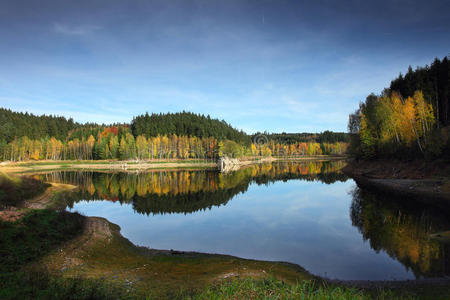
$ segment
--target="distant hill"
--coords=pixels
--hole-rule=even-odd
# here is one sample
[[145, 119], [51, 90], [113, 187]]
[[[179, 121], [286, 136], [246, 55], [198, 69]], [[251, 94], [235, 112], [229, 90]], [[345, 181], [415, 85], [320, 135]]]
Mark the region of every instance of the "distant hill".
[[0, 141], [11, 142], [16, 137], [28, 136], [31, 139], [38, 139], [52, 136], [58, 139], [64, 140], [67, 136], [69, 131], [81, 125], [75, 122], [74, 122], [72, 118], [67, 119], [61, 116], [43, 115], [39, 116], [29, 113], [15, 112], [4, 108], [0, 108]]
[[252, 140], [256, 138], [261, 135], [264, 135], [268, 140], [272, 140], [276, 143], [285, 144], [291, 144], [305, 142], [328, 143], [345, 142], [349, 142], [350, 138], [350, 134], [343, 132], [339, 132], [325, 131], [321, 133], [261, 133], [257, 133], [252, 136]]
[[154, 114], [146, 114], [135, 117], [131, 123], [131, 129], [134, 136], [143, 135], [150, 137], [158, 135], [170, 135], [175, 134], [181, 136], [214, 137], [219, 140], [229, 139], [241, 143], [250, 143], [250, 138], [245, 132], [236, 129], [223, 120], [213, 119], [208, 116], [183, 111], [179, 113]]
[[[117, 123], [110, 125], [91, 123], [79, 123], [70, 118], [68, 119], [62, 116], [43, 115], [39, 116], [29, 113], [16, 112], [0, 107], [0, 141], [8, 143], [15, 139], [25, 136], [33, 140], [54, 137], [59, 140], [64, 141], [87, 139], [91, 134], [96, 140], [100, 135], [105, 136], [111, 132], [119, 138], [131, 132], [135, 137], [142, 135], [149, 137], [171, 135], [197, 137], [202, 138], [213, 137], [219, 140], [231, 140], [243, 145], [249, 145], [260, 133], [249, 135], [244, 132], [233, 127], [225, 121], [190, 112], [168, 113], [148, 113], [134, 117], [130, 124], [122, 123]], [[291, 144], [303, 142], [330, 143], [349, 141], [349, 134], [340, 132], [325, 131], [321, 133], [264, 133], [264, 139], [272, 140], [276, 143], [285, 144]]]

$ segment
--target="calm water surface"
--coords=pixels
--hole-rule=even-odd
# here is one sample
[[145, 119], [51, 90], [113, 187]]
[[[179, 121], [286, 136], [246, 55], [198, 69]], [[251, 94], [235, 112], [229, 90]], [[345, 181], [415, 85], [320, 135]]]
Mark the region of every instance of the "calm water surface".
[[402, 204], [358, 188], [354, 182], [338, 171], [344, 162], [277, 163], [257, 165], [226, 175], [211, 171], [162, 171], [137, 174], [81, 172], [58, 172], [41, 175], [47, 179], [80, 185], [80, 191], [74, 195], [68, 209], [90, 216], [101, 216], [120, 226], [122, 234], [135, 244], [152, 248], [227, 254], [247, 258], [278, 261], [286, 261], [298, 264], [314, 274], [339, 279], [366, 279], [375, 280], [398, 279], [413, 279], [419, 277], [436, 277], [449, 275], [449, 247], [429, 239], [429, 233], [450, 229], [446, 215], [441, 212]]

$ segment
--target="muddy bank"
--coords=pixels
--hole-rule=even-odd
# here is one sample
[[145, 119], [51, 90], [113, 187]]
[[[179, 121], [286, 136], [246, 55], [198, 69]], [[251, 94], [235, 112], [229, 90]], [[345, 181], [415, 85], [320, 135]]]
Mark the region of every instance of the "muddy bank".
[[447, 161], [437, 161], [433, 162], [417, 161], [406, 162], [385, 160], [363, 161], [355, 161], [350, 162], [347, 166], [343, 168], [343, 172], [354, 179], [357, 184], [365, 188], [401, 197], [407, 200], [415, 200], [427, 204], [439, 206], [446, 209], [450, 209], [450, 163]]

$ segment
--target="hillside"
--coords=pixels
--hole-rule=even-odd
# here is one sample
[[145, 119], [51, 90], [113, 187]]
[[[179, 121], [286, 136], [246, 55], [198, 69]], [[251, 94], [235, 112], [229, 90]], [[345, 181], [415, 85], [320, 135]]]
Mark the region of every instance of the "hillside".
[[208, 116], [182, 111], [184, 112], [174, 113], [158, 114], [154, 113], [137, 116], [131, 121], [131, 128], [134, 136], [143, 135], [147, 137], [153, 137], [159, 135], [165, 135], [192, 136], [203, 138], [206, 137], [213, 137], [219, 140], [232, 140], [241, 143], [249, 143], [251, 138], [244, 132], [236, 129], [223, 120], [213, 119]]
[[43, 115], [39, 116], [29, 113], [15, 112], [4, 108], [0, 108], [0, 141], [11, 142], [16, 137], [28, 136], [31, 139], [39, 139], [47, 136], [51, 137], [52, 136], [58, 139], [65, 139], [70, 130], [80, 126], [79, 123], [74, 122], [72, 118], [67, 119], [61, 116]]

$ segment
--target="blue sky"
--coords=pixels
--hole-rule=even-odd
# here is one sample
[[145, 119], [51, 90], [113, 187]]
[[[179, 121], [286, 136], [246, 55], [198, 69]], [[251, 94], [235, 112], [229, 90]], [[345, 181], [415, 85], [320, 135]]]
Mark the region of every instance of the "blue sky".
[[261, 0], [247, 1], [225, 0], [95, 1], [10, 1], [0, 0], [0, 106], [19, 111], [63, 115], [81, 122], [129, 122], [133, 116], [147, 112], [174, 112], [183, 110], [206, 114], [222, 119], [249, 133], [266, 130], [270, 132], [319, 132], [324, 130], [345, 131], [349, 115], [370, 92], [380, 93], [399, 72], [405, 73], [409, 65], [422, 66], [450, 54], [450, 1], [331, 1]]

